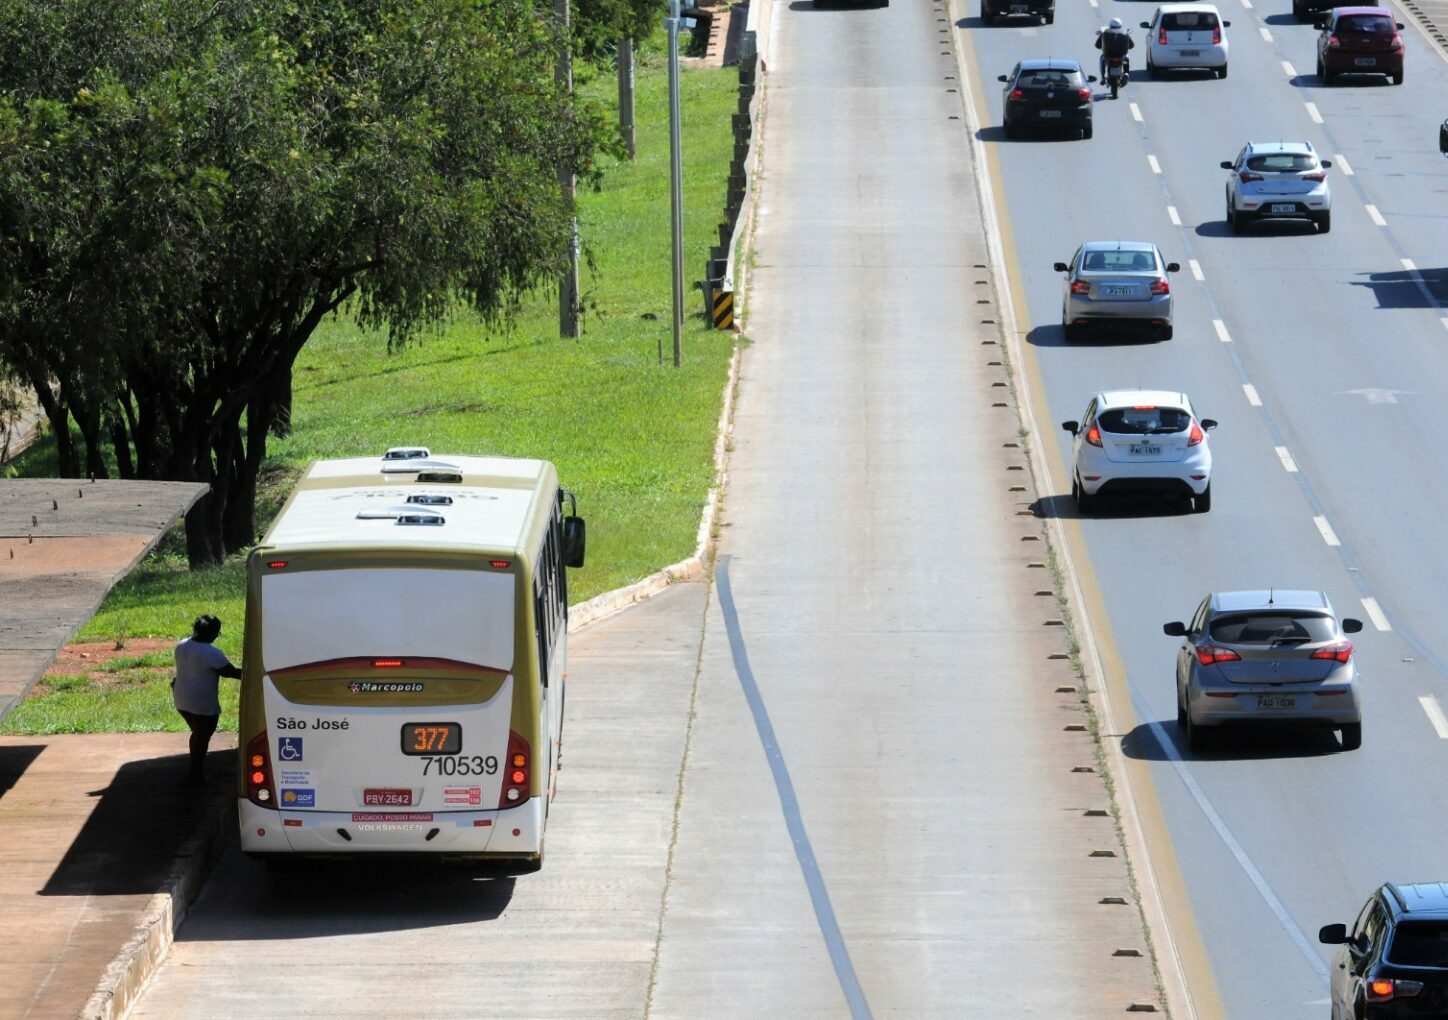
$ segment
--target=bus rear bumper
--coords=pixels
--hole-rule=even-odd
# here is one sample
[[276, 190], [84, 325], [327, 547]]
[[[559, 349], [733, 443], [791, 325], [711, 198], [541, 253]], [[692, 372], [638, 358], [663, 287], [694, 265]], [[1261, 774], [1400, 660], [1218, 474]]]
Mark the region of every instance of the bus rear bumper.
[[238, 798], [241, 851], [250, 854], [348, 855], [362, 853], [439, 854], [481, 858], [535, 858], [541, 851], [544, 828], [544, 799], [535, 797], [519, 807], [489, 811], [448, 812], [359, 810], [355, 812], [283, 811], [261, 807], [246, 798]]

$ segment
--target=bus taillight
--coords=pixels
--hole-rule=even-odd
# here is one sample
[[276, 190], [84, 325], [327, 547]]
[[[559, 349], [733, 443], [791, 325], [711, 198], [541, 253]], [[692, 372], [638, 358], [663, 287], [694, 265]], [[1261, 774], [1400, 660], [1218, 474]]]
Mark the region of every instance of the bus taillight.
[[514, 731], [510, 730], [507, 761], [508, 765], [505, 775], [499, 803], [500, 808], [519, 806], [530, 797], [529, 742]]
[[260, 806], [273, 808], [277, 806], [276, 798], [269, 755], [267, 731], [264, 729], [248, 743], [246, 761], [246, 786], [248, 799]]

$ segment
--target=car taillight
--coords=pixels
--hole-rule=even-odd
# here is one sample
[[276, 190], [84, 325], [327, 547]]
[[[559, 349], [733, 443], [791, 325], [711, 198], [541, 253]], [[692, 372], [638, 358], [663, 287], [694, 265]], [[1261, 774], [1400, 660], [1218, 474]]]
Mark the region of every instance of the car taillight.
[[1195, 421], [1193, 421], [1189, 433], [1188, 446], [1196, 446], [1203, 442], [1205, 437], [1205, 433]]
[[1102, 441], [1099, 428], [1093, 425], [1087, 431], [1084, 437], [1085, 441], [1089, 444], [1098, 447], [1102, 447]]
[[1222, 40], [1221, 30], [1220, 26], [1214, 26], [1213, 31], [1213, 45], [1220, 45]]
[[515, 807], [527, 801], [531, 794], [530, 747], [528, 741], [514, 731], [510, 730], [508, 750], [499, 802], [499, 808]]
[[1083, 101], [1090, 101], [1092, 97], [1092, 93], [1090, 89], [1085, 87], [1077, 89], [1077, 96]]
[[1405, 47], [1401, 35], [1395, 33], [1390, 43], [1390, 48], [1398, 52], [1404, 51]]
[[1070, 290], [1073, 295], [1085, 295], [1090, 293], [1090, 285], [1087, 281], [1076, 280], [1071, 283]]
[[1204, 666], [1227, 661], [1240, 661], [1240, 655], [1234, 651], [1209, 643], [1195, 646], [1194, 651], [1200, 664]]
[[1168, 280], [1164, 278], [1160, 278], [1151, 282], [1150, 287], [1150, 292], [1157, 295], [1168, 294], [1170, 291], [1170, 285]]
[[1263, 175], [1244, 170], [1238, 173], [1239, 182], [1244, 183], [1249, 183], [1263, 180]]
[[1347, 663], [1351, 658], [1353, 651], [1353, 644], [1348, 641], [1340, 641], [1326, 646], [1311, 653], [1310, 658], [1316, 660], [1334, 660], [1341, 663]]
[[1336, 49], [1340, 47], [1340, 42], [1335, 34], [1330, 36], [1327, 42], [1327, 47], [1330, 49]]
[[1419, 995], [1423, 988], [1423, 982], [1400, 979], [1375, 979], [1367, 983], [1364, 989], [1365, 999], [1369, 1002], [1384, 1002], [1399, 998], [1409, 998]]
[[1168, 44], [1166, 28], [1162, 27], [1159, 34], [1159, 39], [1158, 41], [1160, 45], [1164, 46]]
[[277, 808], [277, 802], [269, 754], [268, 732], [264, 729], [247, 744], [245, 767], [245, 774], [247, 797], [254, 803], [262, 807]]
[[1318, 171], [1305, 173], [1301, 175], [1301, 180], [1315, 181], [1320, 182], [1326, 180], [1326, 171]]
[[1013, 100], [1018, 100], [1023, 99], [1024, 93], [1022, 89], [1017, 88], [1011, 91], [1009, 98]]

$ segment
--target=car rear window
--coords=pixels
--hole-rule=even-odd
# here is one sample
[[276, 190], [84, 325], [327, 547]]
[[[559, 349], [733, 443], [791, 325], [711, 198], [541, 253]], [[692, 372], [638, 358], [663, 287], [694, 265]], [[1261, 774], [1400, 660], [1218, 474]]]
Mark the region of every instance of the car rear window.
[[1218, 28], [1218, 16], [1212, 12], [1189, 11], [1163, 14], [1161, 22], [1162, 29], [1169, 31], [1208, 30]]
[[1318, 165], [1316, 157], [1310, 154], [1292, 153], [1276, 153], [1270, 154], [1253, 155], [1247, 159], [1247, 168], [1254, 171], [1282, 173], [1308, 171], [1317, 169]]
[[1335, 31], [1345, 33], [1368, 34], [1378, 33], [1393, 34], [1396, 30], [1396, 25], [1390, 18], [1378, 15], [1344, 15], [1337, 20], [1334, 27]]
[[1191, 417], [1184, 409], [1169, 407], [1142, 406], [1131, 408], [1120, 408], [1104, 411], [1099, 415], [1097, 423], [1102, 430], [1110, 434], [1129, 435], [1170, 434], [1184, 431], [1190, 426]]
[[1387, 957], [1392, 963], [1405, 966], [1448, 968], [1448, 922], [1410, 921], [1399, 924], [1387, 953]]
[[1249, 613], [1226, 615], [1214, 619], [1210, 625], [1211, 638], [1222, 643], [1239, 645], [1320, 642], [1333, 639], [1335, 629], [1331, 618], [1318, 614], [1287, 611], [1260, 611]]
[[1079, 88], [1083, 83], [1082, 75], [1076, 71], [1060, 69], [1038, 69], [1034, 70], [1022, 70], [1017, 81], [1017, 88]]
[[1113, 250], [1111, 251], [1088, 251], [1083, 253], [1081, 269], [1088, 272], [1152, 272], [1158, 267], [1153, 252], [1137, 250]]

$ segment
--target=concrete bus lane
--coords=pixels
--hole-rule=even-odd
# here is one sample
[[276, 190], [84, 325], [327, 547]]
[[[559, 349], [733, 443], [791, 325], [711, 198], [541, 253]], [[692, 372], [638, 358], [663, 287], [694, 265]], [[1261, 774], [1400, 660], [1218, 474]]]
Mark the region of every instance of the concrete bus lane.
[[[1448, 96], [1448, 66], [1409, 31], [1409, 84], [1320, 87], [1311, 72], [1315, 32], [1282, 14], [1230, 3], [1231, 77], [1135, 78], [1120, 100], [1098, 102], [1093, 141], [1005, 143], [998, 135], [1000, 97], [993, 77], [1023, 57], [1069, 52], [1086, 62], [1093, 30], [1114, 14], [1137, 21], [1130, 4], [1063, 6], [1053, 30], [988, 29], [967, 21], [961, 37], [980, 74], [974, 85], [1014, 274], [1025, 372], [1039, 387], [1034, 410], [1043, 430], [1078, 415], [1096, 389], [1137, 385], [1185, 388], [1201, 412], [1217, 419], [1213, 511], [1196, 517], [1122, 506], [1081, 521], [1066, 496], [1068, 436], [1050, 439], [1058, 511], [1089, 587], [1099, 593], [1097, 621], [1118, 657], [1132, 709], [1123, 724], [1126, 752], [1149, 762], [1194, 916], [1229, 1016], [1325, 1017], [1328, 950], [1315, 942], [1318, 925], [1351, 918], [1369, 891], [1384, 880], [1430, 881], [1441, 875], [1444, 793], [1400, 781], [1444, 753], [1442, 739], [1420, 705], [1448, 681], [1445, 606], [1434, 596], [1445, 539], [1435, 520], [1448, 454], [1432, 441], [1432, 394], [1448, 381], [1443, 313], [1412, 275], [1442, 265], [1443, 161], [1431, 150]], [[1175, 731], [1172, 673], [1176, 642], [1160, 635], [1162, 621], [1186, 618], [1206, 591], [1275, 585], [1325, 588], [1340, 613], [1370, 621], [1357, 642], [1366, 738], [1362, 751], [1342, 754], [1331, 736], [1287, 733], [1231, 738], [1203, 756], [1185, 755]], [[1184, 270], [1175, 278], [1176, 340], [1158, 345], [1107, 340], [1067, 346], [1059, 334], [1060, 279], [1049, 267], [1086, 239], [1154, 239]], [[1335, 164], [1333, 232], [1267, 224], [1234, 237], [1223, 222], [1223, 161], [1253, 138], [1308, 139]]]

